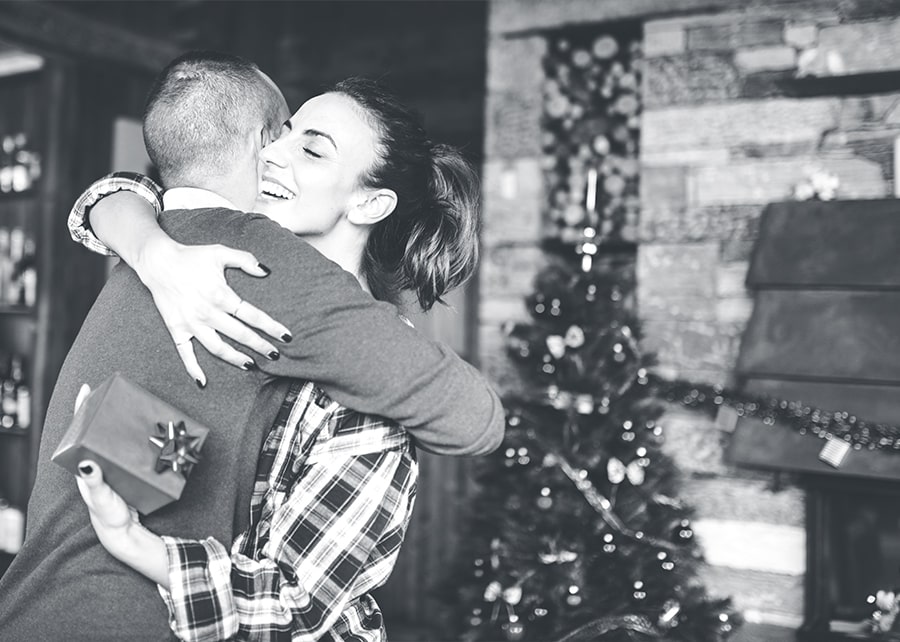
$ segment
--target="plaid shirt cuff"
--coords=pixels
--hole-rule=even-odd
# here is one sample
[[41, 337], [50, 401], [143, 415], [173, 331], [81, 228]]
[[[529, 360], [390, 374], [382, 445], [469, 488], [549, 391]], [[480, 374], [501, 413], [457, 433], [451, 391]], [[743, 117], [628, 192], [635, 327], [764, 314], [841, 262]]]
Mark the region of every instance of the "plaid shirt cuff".
[[144, 175], [131, 172], [115, 172], [96, 181], [83, 192], [76, 201], [68, 216], [68, 226], [71, 238], [95, 253], [111, 256], [116, 256], [115, 252], [98, 239], [91, 229], [88, 216], [91, 207], [105, 196], [122, 190], [131, 192], [147, 200], [154, 208], [158, 214], [162, 209], [162, 189], [153, 181]]
[[220, 543], [211, 538], [203, 541], [189, 540], [163, 536], [163, 540], [167, 549], [170, 588], [167, 592], [163, 587], [157, 587], [169, 610], [170, 627], [179, 639], [191, 642], [214, 642], [231, 638], [238, 633], [239, 623], [232, 595], [230, 578], [231, 564], [229, 553]]

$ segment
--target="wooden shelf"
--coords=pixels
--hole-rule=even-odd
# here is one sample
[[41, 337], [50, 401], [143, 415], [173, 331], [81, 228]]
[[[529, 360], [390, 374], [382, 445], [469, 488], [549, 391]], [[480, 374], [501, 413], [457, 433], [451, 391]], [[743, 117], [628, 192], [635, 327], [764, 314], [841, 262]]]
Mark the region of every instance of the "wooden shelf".
[[788, 78], [777, 83], [785, 96], [802, 98], [826, 96], [854, 96], [883, 93], [900, 92], [900, 70], [886, 70], [866, 73], [826, 76], [811, 76]]
[[0, 304], [0, 315], [29, 316], [36, 314], [36, 307], [32, 306], [12, 306]]
[[0, 192], [0, 203], [21, 200], [25, 200], [33, 198], [37, 196], [37, 190], [34, 186], [27, 190], [18, 192]]

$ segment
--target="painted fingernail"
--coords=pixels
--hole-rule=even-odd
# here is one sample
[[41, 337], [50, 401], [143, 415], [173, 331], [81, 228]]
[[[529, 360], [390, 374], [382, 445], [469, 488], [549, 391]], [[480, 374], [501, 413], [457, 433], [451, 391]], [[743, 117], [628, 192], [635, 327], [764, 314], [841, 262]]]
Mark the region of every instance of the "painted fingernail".
[[273, 350], [267, 354], [268, 359], [272, 360], [273, 361], [278, 360], [280, 357], [280, 353], [277, 351]]
[[258, 268], [264, 272], [266, 277], [267, 276], [272, 273], [270, 268], [269, 268], [265, 265], [261, 263], [258, 263]]
[[242, 369], [243, 369], [247, 371], [255, 370], [259, 367], [257, 365], [254, 361], [250, 360], [252, 361], [248, 361], [243, 364]]
[[203, 389], [205, 388], [206, 385], [207, 384], [199, 379], [195, 379], [196, 385], [197, 383], [198, 388]]
[[288, 333], [284, 333], [286, 334], [281, 335], [281, 340], [286, 343], [290, 343], [291, 342], [293, 337]]
[[87, 464], [83, 464], [78, 466], [78, 470], [84, 475], [91, 475], [93, 472], [93, 468], [91, 465]]

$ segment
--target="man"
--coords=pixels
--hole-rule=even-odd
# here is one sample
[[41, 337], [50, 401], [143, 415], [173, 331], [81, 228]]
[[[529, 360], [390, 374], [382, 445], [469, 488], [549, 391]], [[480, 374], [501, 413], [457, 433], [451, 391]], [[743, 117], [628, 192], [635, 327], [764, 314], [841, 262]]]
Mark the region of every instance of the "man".
[[[445, 348], [424, 340], [397, 318], [394, 307], [375, 302], [360, 289], [351, 276], [270, 220], [236, 211], [251, 206], [256, 196], [259, 149], [279, 130], [288, 113], [284, 100], [273, 83], [253, 66], [232, 57], [205, 54], [182, 57], [165, 70], [149, 98], [144, 138], [166, 184], [200, 188], [172, 191], [160, 223], [173, 238], [187, 244], [219, 243], [244, 249], [272, 267], [269, 275], [257, 280], [234, 274], [229, 282], [240, 297], [253, 300], [288, 326], [294, 338], [248, 373], [201, 354], [201, 366], [210, 376], [206, 387], [183, 386], [178, 359], [150, 297], [130, 268], [118, 267], [96, 301], [62, 369], [47, 414], [25, 545], [0, 585], [0, 640], [168, 639], [167, 611], [153, 584], [108, 556], [98, 543], [70, 475], [48, 461], [69, 421], [76, 392], [82, 382], [94, 386], [117, 370], [213, 429], [204, 449], [205, 465], [195, 470], [180, 501], [142, 520], [150, 530], [185, 538], [213, 537], [226, 543], [245, 530], [258, 455], [289, 384], [283, 377], [301, 377], [319, 382], [337, 402], [361, 411], [386, 416], [403, 424], [420, 442], [441, 453], [481, 453], [495, 448], [503, 432], [502, 406], [482, 378]], [[157, 141], [152, 123], [162, 122], [167, 133]]]

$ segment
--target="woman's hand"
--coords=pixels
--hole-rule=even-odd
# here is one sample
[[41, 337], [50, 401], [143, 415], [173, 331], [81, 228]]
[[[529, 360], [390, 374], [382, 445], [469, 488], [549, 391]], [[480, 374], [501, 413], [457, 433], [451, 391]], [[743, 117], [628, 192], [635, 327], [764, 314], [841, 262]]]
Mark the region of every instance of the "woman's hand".
[[[121, 547], [128, 540], [130, 528], [139, 524], [137, 512], [128, 506], [123, 499], [104, 482], [102, 472], [98, 464], [90, 460], [84, 460], [78, 464], [79, 475], [76, 479], [79, 491], [89, 510], [91, 522], [101, 542], [107, 550], [114, 550]], [[90, 387], [84, 383], [77, 396], [74, 407], [76, 413], [90, 392]]]
[[[90, 521], [101, 544], [113, 556], [161, 586], [169, 588], [167, 553], [162, 539], [149, 531], [140, 524], [137, 511], [126, 504], [123, 498], [104, 482], [102, 471], [97, 463], [91, 460], [82, 460], [78, 466], [79, 474], [75, 479], [80, 493], [89, 511]], [[80, 388], [75, 404], [75, 413], [90, 392], [90, 387], [86, 384]]]
[[227, 344], [219, 335], [224, 335], [270, 359], [278, 359], [279, 352], [270, 342], [261, 338], [250, 327], [256, 328], [284, 342], [291, 339], [290, 331], [265, 313], [239, 297], [226, 282], [224, 272], [226, 268], [237, 268], [252, 276], [265, 277], [270, 273], [252, 254], [220, 245], [194, 246], [181, 245], [166, 237], [157, 237], [145, 244], [134, 265], [136, 272], [150, 291], [187, 371], [201, 387], [206, 386], [206, 377], [197, 361], [192, 342], [193, 337], [211, 353], [231, 364], [244, 369], [253, 368], [254, 362], [250, 357]]

